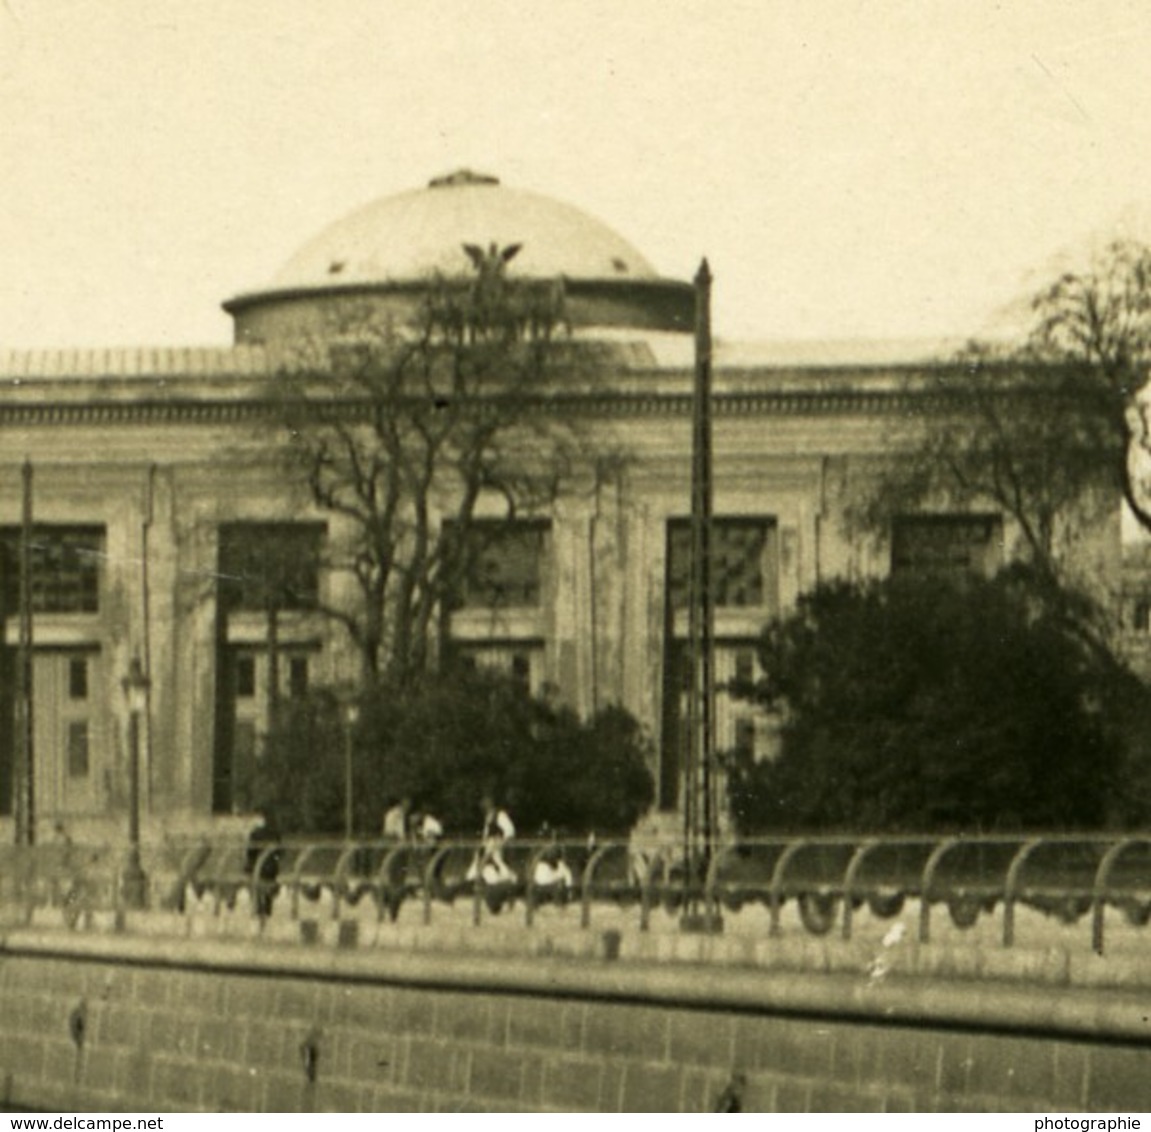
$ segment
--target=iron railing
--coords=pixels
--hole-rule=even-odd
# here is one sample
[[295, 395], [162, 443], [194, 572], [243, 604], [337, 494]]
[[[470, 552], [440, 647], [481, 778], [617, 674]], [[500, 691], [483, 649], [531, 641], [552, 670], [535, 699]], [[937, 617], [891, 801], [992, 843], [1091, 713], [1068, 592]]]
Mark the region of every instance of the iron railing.
[[[1007, 948], [1018, 942], [1020, 909], [1032, 909], [1066, 926], [1090, 918], [1083, 942], [1102, 955], [1109, 924], [1120, 917], [1134, 928], [1151, 922], [1151, 835], [1047, 835], [1028, 836], [827, 836], [760, 838], [730, 843], [713, 854], [704, 875], [691, 875], [684, 867], [681, 846], [654, 843], [641, 850], [625, 841], [577, 842], [514, 840], [502, 850], [512, 877], [495, 880], [480, 868], [480, 843], [464, 840], [425, 845], [377, 841], [285, 841], [274, 845], [200, 842], [145, 853], [151, 910], [309, 919], [372, 915], [381, 923], [412, 915], [430, 925], [441, 908], [464, 901], [476, 926], [498, 913], [520, 914], [529, 928], [547, 905], [578, 906], [578, 926], [587, 930], [608, 906], [634, 915], [638, 930], [649, 930], [656, 915], [702, 906], [734, 922], [754, 920], [768, 936], [780, 935], [789, 905], [808, 934], [854, 936], [862, 913], [879, 920], [913, 911], [918, 940], [929, 944], [942, 909], [955, 929], [969, 929], [995, 912], [998, 941]], [[58, 906], [70, 922], [95, 911], [123, 911], [125, 850], [64, 845], [0, 848], [0, 913]], [[765, 918], [749, 914], [758, 906]]]

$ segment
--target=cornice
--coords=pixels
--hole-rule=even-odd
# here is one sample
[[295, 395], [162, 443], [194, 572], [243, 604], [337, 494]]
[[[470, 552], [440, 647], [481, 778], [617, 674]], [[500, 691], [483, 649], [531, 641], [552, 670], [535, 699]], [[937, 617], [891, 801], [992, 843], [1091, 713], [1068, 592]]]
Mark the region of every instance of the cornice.
[[[138, 399], [118, 401], [80, 402], [32, 401], [0, 404], [0, 427], [150, 426], [172, 424], [213, 426], [284, 419], [290, 403], [281, 398], [249, 398], [217, 399]], [[718, 418], [832, 416], [870, 416], [948, 411], [959, 407], [959, 400], [903, 391], [842, 391], [716, 393], [712, 400], [712, 415]], [[642, 418], [689, 418], [692, 410], [691, 393], [613, 393], [561, 394], [539, 398], [533, 408], [541, 414], [619, 419]], [[368, 414], [369, 402], [316, 400], [308, 403], [346, 421]]]

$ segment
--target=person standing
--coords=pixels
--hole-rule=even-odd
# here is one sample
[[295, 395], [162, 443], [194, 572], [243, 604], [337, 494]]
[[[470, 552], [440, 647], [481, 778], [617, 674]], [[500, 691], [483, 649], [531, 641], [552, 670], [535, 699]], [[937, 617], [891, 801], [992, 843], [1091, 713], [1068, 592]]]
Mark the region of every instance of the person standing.
[[382, 834], [385, 839], [403, 842], [407, 840], [409, 835], [408, 818], [411, 806], [411, 799], [405, 796], [394, 803], [385, 813], [383, 823]]

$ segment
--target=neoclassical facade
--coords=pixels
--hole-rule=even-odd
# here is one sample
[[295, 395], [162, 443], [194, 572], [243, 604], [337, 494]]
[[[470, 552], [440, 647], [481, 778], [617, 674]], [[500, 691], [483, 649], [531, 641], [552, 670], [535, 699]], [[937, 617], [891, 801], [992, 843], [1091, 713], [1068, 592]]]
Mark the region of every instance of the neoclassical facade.
[[[236, 344], [224, 348], [9, 352], [0, 356], [0, 592], [4, 603], [5, 646], [0, 652], [0, 836], [11, 836], [20, 628], [19, 563], [23, 509], [31, 506], [30, 582], [34, 807], [40, 837], [62, 822], [71, 832], [106, 836], [122, 826], [128, 802], [128, 705], [122, 682], [137, 657], [149, 681], [141, 722], [141, 798], [146, 834], [202, 829], [244, 817], [270, 699], [352, 681], [356, 663], [340, 627], [313, 607], [348, 600], [347, 581], [320, 566], [337, 523], [284, 475], [276, 392], [288, 351], [356, 315], [399, 326], [410, 317], [429, 276], [465, 279], [474, 269], [466, 249], [516, 248], [508, 276], [559, 284], [575, 340], [594, 343], [606, 378], [580, 411], [618, 439], [629, 458], [617, 472], [568, 495], [497, 539], [484, 578], [450, 616], [447, 632], [456, 650], [476, 663], [501, 667], [538, 690], [546, 686], [584, 713], [617, 701], [637, 715], [655, 738], [659, 805], [673, 811], [679, 802], [690, 484], [692, 287], [660, 276], [627, 241], [570, 206], [465, 171], [369, 206], [332, 226], [293, 255], [267, 288], [228, 299]], [[719, 681], [755, 672], [754, 642], [763, 624], [823, 578], [874, 575], [923, 563], [986, 570], [1011, 551], [1012, 532], [995, 513], [907, 515], [886, 539], [859, 538], [844, 521], [848, 500], [886, 452], [929, 359], [828, 363], [783, 357], [726, 361], [720, 349], [714, 376], [713, 418], [717, 675]], [[720, 694], [718, 746], [749, 745], [770, 758], [773, 723]], [[1119, 506], [1084, 550], [1119, 581]], [[265, 568], [280, 563], [276, 632], [277, 686], [269, 682]]]

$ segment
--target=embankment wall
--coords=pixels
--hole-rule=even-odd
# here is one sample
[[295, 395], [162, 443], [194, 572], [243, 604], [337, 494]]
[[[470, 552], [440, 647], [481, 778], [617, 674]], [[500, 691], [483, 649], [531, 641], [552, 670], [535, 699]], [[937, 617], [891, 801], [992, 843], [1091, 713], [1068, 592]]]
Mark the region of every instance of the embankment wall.
[[745, 1111], [1151, 1110], [1151, 1029], [1146, 994], [1138, 989], [1055, 987], [1039, 984], [865, 976], [844, 972], [801, 973], [584, 957], [425, 954], [217, 939], [182, 940], [16, 928], [0, 938], [0, 1104], [50, 1110], [253, 1111], [555, 1110], [706, 1111], [733, 1095]]

